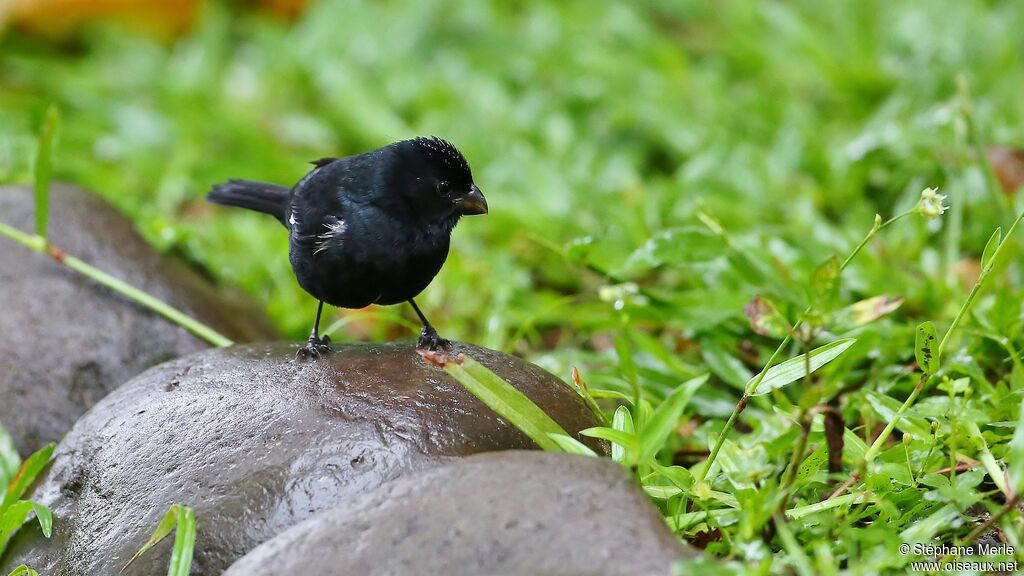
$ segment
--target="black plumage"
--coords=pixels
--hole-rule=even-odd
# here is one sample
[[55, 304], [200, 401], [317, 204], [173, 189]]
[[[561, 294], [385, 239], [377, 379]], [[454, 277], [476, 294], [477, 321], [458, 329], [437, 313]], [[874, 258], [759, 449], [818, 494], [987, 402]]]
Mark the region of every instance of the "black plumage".
[[423, 324], [419, 345], [431, 349], [446, 345], [413, 301], [438, 273], [447, 257], [451, 232], [462, 216], [487, 213], [487, 203], [473, 180], [471, 169], [463, 156], [450, 142], [434, 137], [401, 141], [364, 154], [342, 158], [323, 158], [313, 162], [315, 168], [290, 189], [276, 185], [236, 179], [214, 187], [207, 197], [210, 202], [251, 209], [272, 215], [289, 229], [290, 262], [300, 286], [319, 301], [316, 319], [304, 354], [318, 356], [329, 349], [329, 339], [319, 337], [318, 328], [323, 303], [346, 308], [360, 308], [373, 304], [389, 305], [409, 301]]

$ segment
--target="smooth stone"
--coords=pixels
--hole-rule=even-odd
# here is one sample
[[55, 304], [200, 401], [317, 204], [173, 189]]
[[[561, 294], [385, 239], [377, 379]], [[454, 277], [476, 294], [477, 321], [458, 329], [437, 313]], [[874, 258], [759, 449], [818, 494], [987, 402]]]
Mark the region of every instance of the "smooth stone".
[[[0, 239], [0, 423], [11, 435], [23, 457], [48, 442], [59, 440], [84, 412], [112, 390], [149, 367], [210, 346], [182, 328], [68, 268], [5, 237]], [[156, 252], [136, 232], [130, 222], [97, 196], [73, 186], [53, 185], [50, 191], [49, 238], [58, 248], [188, 313], [235, 341], [275, 340], [277, 334], [259, 306], [233, 292], [220, 290], [182, 261]], [[34, 201], [31, 186], [0, 186], [0, 220], [25, 232], [34, 231]]]
[[[25, 563], [48, 575], [115, 574], [144, 543], [172, 503], [194, 507], [199, 528], [192, 576], [219, 574], [255, 546], [323, 510], [333, 508], [402, 475], [444, 463], [453, 457], [498, 450], [535, 448], [527, 436], [501, 418], [438, 367], [426, 363], [411, 344], [337, 346], [337, 351], [317, 361], [295, 359], [298, 343], [248, 344], [202, 352], [155, 367], [111, 393], [79, 420], [57, 450], [52, 468], [31, 497], [54, 508], [54, 538], [45, 541], [35, 525], [14, 536], [4, 570]], [[480, 361], [522, 391], [572, 434], [599, 423], [574, 389], [538, 367], [502, 353], [459, 343], [456, 349]], [[166, 572], [170, 541], [155, 548], [124, 573], [146, 575]], [[604, 446], [584, 438], [600, 451]]]
[[542, 452], [505, 451], [471, 456], [439, 468], [404, 476], [347, 504], [316, 515], [255, 548], [226, 571], [223, 576], [274, 576], [282, 574], [316, 574], [320, 576], [410, 576], [428, 574], [479, 576], [498, 575], [633, 576], [670, 574], [673, 562], [701, 554], [675, 537], [652, 505], [620, 466], [606, 459]]

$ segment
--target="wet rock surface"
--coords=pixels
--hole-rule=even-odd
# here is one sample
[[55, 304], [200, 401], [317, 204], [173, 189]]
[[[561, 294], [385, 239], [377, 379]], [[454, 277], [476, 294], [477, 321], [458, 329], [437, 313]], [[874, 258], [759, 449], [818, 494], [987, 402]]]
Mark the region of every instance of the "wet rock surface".
[[[50, 441], [59, 440], [81, 414], [115, 388], [146, 369], [165, 360], [206, 348], [208, 344], [172, 323], [46, 257], [5, 238], [0, 238], [0, 423], [10, 432], [23, 456]], [[55, 246], [177, 307], [236, 341], [270, 340], [276, 335], [260, 308], [235, 294], [226, 295], [181, 261], [156, 253], [134, 230], [130, 222], [97, 197], [76, 187], [56, 185], [51, 187], [49, 237]], [[0, 220], [29, 233], [34, 228], [33, 193], [29, 186], [0, 187]]]
[[316, 574], [320, 576], [352, 576], [444, 574], [453, 576], [522, 575], [597, 576], [670, 575], [673, 562], [699, 553], [683, 546], [667, 528], [656, 510], [618, 465], [609, 460], [553, 453], [509, 451], [472, 456], [439, 468], [405, 476], [343, 506], [318, 514], [254, 549], [225, 572], [225, 576], [274, 576], [282, 574]]
[[[296, 344], [249, 344], [202, 352], [155, 367], [111, 393], [79, 420], [58, 449], [52, 467], [31, 497], [54, 508], [54, 538], [45, 541], [34, 526], [17, 533], [0, 572], [25, 562], [47, 575], [115, 574], [146, 540], [169, 506], [178, 502], [194, 508], [199, 523], [193, 576], [219, 574], [253, 547], [321, 511], [333, 508], [404, 474], [446, 463], [451, 457], [498, 450], [534, 448], [528, 438], [481, 403], [441, 369], [424, 363], [411, 344], [343, 346], [319, 361], [295, 361]], [[598, 423], [575, 391], [540, 368], [497, 352], [457, 343], [456, 351], [472, 356], [515, 385], [571, 433]], [[164, 573], [171, 544], [168, 539], [136, 563], [125, 574]]]

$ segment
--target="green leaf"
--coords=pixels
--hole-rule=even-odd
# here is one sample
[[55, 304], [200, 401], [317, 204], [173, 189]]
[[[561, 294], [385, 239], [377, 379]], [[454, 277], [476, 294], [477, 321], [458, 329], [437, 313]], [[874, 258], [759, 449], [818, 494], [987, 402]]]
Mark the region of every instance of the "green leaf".
[[169, 576], [187, 576], [190, 572], [196, 534], [196, 523], [193, 510], [180, 504], [174, 504], [169, 509], [149, 539], [125, 565], [121, 571], [125, 570], [135, 561], [176, 529], [175, 539], [167, 574]]
[[750, 322], [751, 329], [756, 333], [763, 336], [782, 338], [788, 334], [791, 325], [779, 311], [777, 306], [769, 299], [759, 294], [754, 297], [742, 310]]
[[606, 427], [592, 427], [580, 431], [580, 435], [594, 438], [603, 439], [621, 445], [628, 454], [636, 454], [639, 449], [639, 440], [635, 434], [617, 430]]
[[705, 383], [709, 375], [705, 374], [691, 379], [677, 387], [657, 408], [650, 419], [640, 432], [640, 448], [639, 461], [644, 462], [654, 457], [676, 425], [685, 407], [698, 388]]
[[19, 500], [6, 507], [2, 514], [0, 514], [0, 537], [13, 531], [22, 526], [30, 511], [32, 511], [32, 502], [25, 500]]
[[848, 457], [847, 462], [859, 462], [863, 460], [869, 448], [865, 441], [858, 436], [858, 435], [848, 428], [844, 428], [843, 438], [844, 442], [844, 455]]
[[810, 304], [816, 309], [824, 312], [833, 308], [838, 296], [840, 269], [839, 261], [836, 256], [832, 256], [818, 267], [812, 274], [810, 290]]
[[990, 264], [994, 264], [991, 261], [993, 255], [1001, 242], [1001, 227], [997, 227], [987, 242], [982, 254], [981, 265], [982, 270], [986, 269]]
[[660, 232], [646, 241], [645, 244], [631, 254], [623, 265], [626, 271], [633, 273], [641, 272], [667, 264], [692, 264], [706, 262], [722, 256], [725, 246], [721, 238], [700, 227], [681, 227]]
[[890, 314], [899, 308], [903, 302], [903, 298], [880, 295], [859, 301], [836, 312], [833, 316], [832, 321], [834, 325], [832, 331], [837, 332], [862, 326]]
[[1001, 492], [1009, 497], [1010, 491], [1006, 483], [1006, 479], [1003, 471], [996, 461], [987, 444], [976, 422], [968, 420], [963, 423], [973, 444], [978, 453], [977, 457], [982, 463], [993, 482]]
[[48, 204], [48, 190], [52, 168], [52, 154], [54, 142], [59, 125], [59, 111], [56, 105], [51, 105], [47, 110], [38, 140], [38, 144], [34, 175], [35, 217], [36, 223], [36, 235], [47, 238]]
[[727, 524], [733, 522], [743, 515], [741, 510], [726, 508], [709, 510], [707, 511], [696, 511], [668, 517], [666, 520], [672, 530], [679, 532], [691, 527], [703, 521], [707, 520], [709, 516], [719, 524]]
[[549, 437], [557, 443], [565, 453], [582, 455], [594, 457], [598, 456], [592, 449], [575, 439], [563, 434], [549, 433]]
[[8, 487], [3, 500], [0, 504], [0, 511], [19, 499], [49, 462], [55, 448], [55, 443], [50, 443], [31, 455], [28, 459], [24, 461]]
[[797, 475], [796, 480], [803, 481], [810, 479], [819, 471], [821, 467], [828, 459], [828, 455], [825, 443], [822, 443], [801, 463], [797, 471]]
[[0, 425], [0, 493], [5, 493], [11, 481], [17, 472], [21, 464], [21, 459], [14, 445], [13, 440], [3, 427]]
[[934, 537], [942, 531], [951, 527], [953, 520], [959, 516], [957, 508], [952, 504], [947, 504], [929, 516], [913, 523], [899, 534], [903, 542], [912, 543], [931, 541]]
[[[669, 480], [673, 485], [681, 490], [687, 490], [694, 484], [694, 478], [690, 471], [683, 467], [679, 466], [664, 466], [652, 461], [651, 465], [657, 475], [660, 475]], [[651, 477], [655, 476], [652, 473]]]
[[[777, 365], [768, 370], [765, 376], [751, 395], [756, 396], [763, 395], [800, 379], [806, 375], [805, 355], [801, 354]], [[830, 343], [810, 351], [810, 371], [813, 372], [839, 356], [857, 341], [853, 338], [847, 338]], [[756, 380], [756, 376], [745, 384], [748, 389]]]
[[937, 354], [937, 347], [938, 343], [936, 331], [934, 325], [931, 321], [926, 321], [918, 325], [916, 332], [915, 352], [917, 364], [923, 372], [930, 375], [935, 373], [939, 368], [939, 360]]
[[590, 391], [591, 396], [596, 399], [612, 399], [625, 401], [631, 404], [633, 400], [631, 397], [621, 392], [613, 390], [595, 389]]
[[931, 435], [930, 423], [911, 408], [907, 410], [897, 419], [897, 415], [902, 403], [891, 397], [872, 391], [867, 391], [865, 396], [871, 406], [883, 421], [889, 422], [897, 420], [896, 427], [919, 438], [925, 438]]
[[33, 507], [31, 502], [23, 500], [19, 500], [6, 507], [0, 514], [0, 557], [2, 557], [8, 539], [10, 535], [24, 524]]
[[[631, 414], [626, 406], [619, 406], [614, 413], [612, 421], [612, 428], [630, 435], [634, 435], [634, 427]], [[611, 448], [611, 457], [613, 461], [621, 463], [627, 461], [635, 461], [636, 453], [628, 453], [626, 446], [612, 441]]]
[[1008, 446], [1008, 452], [1004, 459], [1008, 464], [1008, 472], [1014, 493], [1019, 494], [1024, 493], [1024, 400], [1022, 400], [1018, 410], [1018, 418], [1013, 436]]
[[183, 507], [178, 523], [175, 539], [168, 570], [167, 576], [189, 576], [193, 556], [196, 537], [196, 522], [193, 510], [187, 507]]
[[442, 368], [491, 409], [514, 425], [533, 440], [542, 450], [560, 452], [562, 448], [549, 434], [569, 435], [566, 431], [524, 394], [483, 365], [468, 357], [460, 355], [459, 361], [444, 361]]
[[643, 489], [646, 494], [653, 499], [666, 500], [683, 493], [683, 490], [675, 486], [659, 485], [643, 485]]
[[28, 567], [28, 566], [23, 564], [16, 567], [13, 571], [8, 574], [8, 576], [39, 576], [37, 571]]
[[709, 338], [705, 338], [700, 341], [700, 348], [703, 360], [717, 376], [740, 391], [744, 390], [744, 386], [753, 376], [742, 361], [730, 354], [719, 340]]
[[51, 537], [53, 520], [51, 509], [45, 505], [30, 501], [32, 508], [36, 515], [37, 520], [40, 526], [42, 534], [47, 538]]

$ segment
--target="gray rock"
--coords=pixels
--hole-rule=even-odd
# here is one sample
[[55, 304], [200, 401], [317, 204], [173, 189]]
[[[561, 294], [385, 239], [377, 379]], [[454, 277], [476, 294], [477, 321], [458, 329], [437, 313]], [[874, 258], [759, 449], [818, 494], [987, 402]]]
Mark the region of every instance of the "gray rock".
[[[323, 510], [338, 506], [403, 474], [445, 463], [449, 458], [481, 452], [535, 447], [527, 437], [495, 414], [439, 368], [424, 363], [411, 344], [344, 346], [320, 361], [295, 361], [296, 343], [244, 345], [202, 352], [155, 367], [111, 393], [79, 420], [57, 450], [51, 470], [31, 496], [53, 508], [55, 517], [53, 540], [43, 540], [36, 526], [20, 531], [13, 539], [4, 570], [25, 562], [47, 575], [113, 575], [134, 554], [174, 502], [195, 508], [198, 532], [193, 576], [218, 574], [256, 545]], [[598, 423], [576, 392], [540, 368], [498, 352], [460, 344], [457, 349], [481, 361], [517, 387], [572, 433]], [[125, 574], [150, 575], [167, 570], [169, 540], [136, 563]]]
[[509, 451], [469, 456], [447, 466], [407, 475], [349, 503], [316, 515], [254, 549], [225, 572], [224, 576], [274, 576], [282, 574], [315, 574], [319, 576], [408, 576], [431, 574], [478, 576], [500, 575], [631, 576], [670, 574], [673, 561], [700, 554], [685, 546], [668, 530], [660, 515], [619, 466], [609, 460], [552, 453]]
[[[17, 448], [24, 456], [51, 441], [59, 440], [81, 414], [120, 384], [153, 365], [209, 346], [183, 329], [69, 269], [6, 238], [0, 237], [0, 414], [0, 422], [13, 437]], [[177, 307], [236, 341], [272, 340], [276, 334], [259, 307], [235, 294], [224, 294], [182, 262], [156, 253], [134, 230], [130, 222], [97, 197], [73, 186], [51, 186], [49, 233], [53, 245]], [[0, 220], [27, 232], [34, 230], [34, 209], [32, 189], [24, 186], [0, 187]]]

